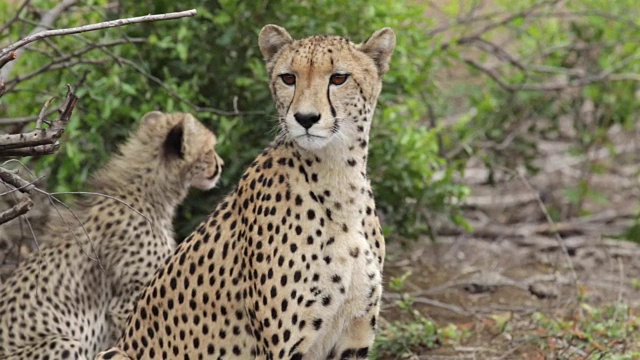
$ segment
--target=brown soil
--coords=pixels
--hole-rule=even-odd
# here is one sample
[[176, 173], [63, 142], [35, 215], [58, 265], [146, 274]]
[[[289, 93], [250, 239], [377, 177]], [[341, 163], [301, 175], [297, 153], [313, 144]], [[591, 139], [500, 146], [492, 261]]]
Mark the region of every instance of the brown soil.
[[[637, 175], [640, 171], [636, 157], [640, 149], [635, 133], [612, 129], [610, 136], [618, 146], [618, 155], [613, 155], [605, 150], [597, 150], [580, 157], [568, 155], [570, 135], [563, 140], [539, 142], [540, 154], [536, 162], [540, 168], [538, 175], [497, 174], [497, 184], [486, 185], [487, 169], [478, 161], [471, 161], [462, 181], [472, 187], [471, 195], [464, 206], [467, 217], [474, 229], [472, 235], [454, 228], [443, 227], [435, 243], [426, 238], [413, 242], [389, 241], [385, 272], [387, 280], [411, 273], [403, 288], [395, 293], [387, 283], [383, 316], [386, 321], [410, 321], [412, 316], [397, 306], [397, 299], [405, 293], [414, 297], [413, 307], [441, 326], [452, 323], [471, 334], [454, 346], [442, 346], [434, 350], [416, 349], [405, 358], [415, 359], [590, 359], [590, 354], [570, 346], [560, 352], [540, 345], [551, 340], [541, 335], [530, 314], [542, 312], [556, 319], [573, 319], [580, 314], [579, 300], [592, 306], [606, 305], [615, 302], [627, 304], [635, 311], [640, 305], [638, 288], [631, 283], [640, 278], [640, 245], [613, 237], [624, 232], [634, 223], [639, 204]], [[564, 191], [585, 177], [581, 171], [586, 163], [597, 163], [607, 171], [589, 177], [591, 191], [601, 193], [606, 202], [585, 200], [579, 217], [576, 207], [568, 201]], [[508, 330], [499, 328], [495, 319], [507, 319]], [[550, 213], [562, 220], [555, 222], [546, 217]], [[638, 340], [632, 346], [638, 351]]]

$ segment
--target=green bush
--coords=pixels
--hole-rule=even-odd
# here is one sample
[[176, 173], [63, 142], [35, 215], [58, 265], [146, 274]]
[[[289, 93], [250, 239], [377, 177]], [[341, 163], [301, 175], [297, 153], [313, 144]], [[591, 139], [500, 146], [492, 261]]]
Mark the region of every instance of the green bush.
[[[611, 146], [607, 132], [612, 126], [633, 127], [639, 113], [638, 86], [632, 75], [640, 72], [638, 9], [634, 0], [569, 2], [559, 8], [554, 2], [535, 0], [518, 2], [499, 0], [480, 22], [467, 22], [460, 12], [465, 2], [450, 1], [441, 10], [450, 27], [441, 31], [425, 14], [429, 5], [422, 2], [308, 1], [304, 2], [208, 0], [120, 2], [119, 9], [99, 12], [107, 7], [107, 0], [91, 0], [86, 7], [62, 17], [57, 26], [70, 26], [112, 18], [197, 8], [199, 14], [193, 18], [139, 25], [54, 40], [60, 50], [81, 49], [87, 41], [106, 42], [126, 36], [147, 41], [110, 48], [111, 56], [97, 50], [89, 53], [88, 60], [109, 59], [108, 64], [87, 64], [39, 76], [20, 84], [21, 91], [0, 98], [0, 111], [8, 117], [37, 113], [49, 94], [64, 92], [64, 84], [84, 81], [77, 91], [82, 98], [58, 156], [39, 159], [33, 164], [39, 170], [50, 169], [49, 186], [56, 191], [83, 189], [87, 175], [100, 166], [141, 116], [149, 110], [191, 111], [215, 130], [219, 138], [219, 151], [227, 164], [219, 190], [191, 195], [182, 207], [176, 228], [181, 237], [188, 233], [237, 180], [245, 167], [274, 136], [276, 118], [256, 37], [263, 24], [275, 23], [286, 27], [295, 38], [321, 33], [345, 35], [359, 42], [383, 25], [395, 28], [398, 41], [389, 72], [385, 77], [371, 139], [369, 169], [387, 235], [414, 236], [430, 232], [441, 218], [465, 226], [459, 205], [469, 190], [456, 182], [471, 155], [484, 160], [492, 171], [524, 165], [533, 172], [538, 139], [559, 137], [559, 121], [569, 116], [579, 138], [571, 150], [580, 157], [594, 147]], [[581, 81], [605, 74], [628, 73], [629, 80], [596, 80], [586, 86], [572, 86], [551, 91], [517, 90], [521, 86]], [[605, 201], [584, 181], [565, 192], [579, 215], [583, 199]], [[24, 55], [15, 71], [24, 74], [45, 64], [47, 59], [32, 50]], [[468, 74], [470, 80], [453, 87], [441, 75], [452, 72]], [[592, 122], [579, 115], [581, 107], [592, 102], [596, 116]], [[12, 5], [0, 2], [0, 24], [8, 19]], [[474, 37], [468, 36], [501, 18], [509, 20]], [[496, 64], [491, 75], [470, 64], [469, 58], [480, 64]], [[233, 116], [209, 109], [232, 110], [236, 108], [249, 113]], [[486, 44], [500, 44], [509, 39], [503, 50], [515, 61]], [[33, 2], [46, 10], [55, 4], [49, 0]], [[586, 166], [583, 178], [602, 169]], [[16, 38], [23, 28], [12, 28], [9, 37]], [[42, 42], [34, 47], [52, 52]], [[454, 122], [437, 122], [443, 118], [456, 118]], [[503, 85], [491, 78], [497, 72]]]
[[[285, 27], [297, 38], [320, 33], [340, 34], [360, 42], [381, 26], [392, 26], [397, 33], [398, 43], [392, 62], [391, 71], [387, 74], [373, 130], [369, 166], [380, 209], [385, 213], [387, 232], [411, 235], [429, 227], [429, 211], [436, 209], [439, 215], [458, 216], [454, 208], [449, 206], [450, 200], [464, 196], [465, 189], [452, 183], [452, 171], [439, 153], [438, 134], [441, 129], [428, 128], [423, 122], [435, 92], [429, 77], [434, 67], [433, 60], [438, 55], [423, 38], [423, 29], [428, 26], [422, 15], [425, 9], [423, 5], [384, 1], [373, 3], [365, 1], [338, 2], [312, 1], [304, 2], [270, 1], [266, 7], [263, 1], [191, 0], [183, 2], [159, 1], [123, 2], [116, 13], [107, 14], [110, 18], [197, 8], [197, 17], [167, 22], [136, 25], [95, 35], [91, 39], [115, 39], [124, 34], [130, 37], [148, 39], [146, 44], [128, 45], [111, 49], [123, 66], [86, 67], [86, 84], [77, 89], [82, 101], [74, 120], [68, 129], [65, 144], [57, 156], [38, 160], [38, 169], [51, 168], [49, 186], [56, 191], [82, 188], [88, 174], [101, 164], [143, 113], [153, 109], [168, 111], [191, 111], [214, 128], [219, 138], [219, 151], [227, 164], [220, 189], [204, 194], [198, 193], [186, 200], [176, 226], [180, 236], [184, 236], [214, 207], [217, 200], [235, 183], [246, 166], [273, 137], [276, 124], [275, 111], [268, 89], [267, 78], [257, 44], [257, 34], [264, 24], [275, 23]], [[233, 109], [235, 104], [240, 111], [261, 111], [262, 115], [222, 116], [206, 110], [196, 111], [188, 102], [200, 108]], [[40, 99], [19, 108], [26, 113], [36, 113]], [[57, 77], [45, 76], [54, 83], [73, 80], [73, 73]], [[58, 39], [65, 46], [77, 45], [74, 39]], [[156, 80], [160, 80], [169, 91], [165, 91]], [[89, 20], [75, 17], [76, 23]]]

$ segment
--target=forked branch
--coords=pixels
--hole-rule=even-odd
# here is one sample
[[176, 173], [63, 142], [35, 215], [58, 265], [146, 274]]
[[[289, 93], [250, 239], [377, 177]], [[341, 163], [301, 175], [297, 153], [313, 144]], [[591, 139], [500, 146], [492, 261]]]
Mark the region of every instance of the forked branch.
[[[50, 127], [46, 129], [37, 129], [27, 133], [11, 134], [6, 134], [0, 135], [0, 154], [4, 156], [42, 155], [44, 153], [51, 153], [44, 150], [43, 145], [55, 145], [58, 139], [61, 137], [75, 107], [77, 103], [78, 98], [69, 86], [67, 94], [62, 104], [58, 110], [59, 114], [57, 119], [52, 122]], [[54, 146], [48, 148], [55, 151]]]

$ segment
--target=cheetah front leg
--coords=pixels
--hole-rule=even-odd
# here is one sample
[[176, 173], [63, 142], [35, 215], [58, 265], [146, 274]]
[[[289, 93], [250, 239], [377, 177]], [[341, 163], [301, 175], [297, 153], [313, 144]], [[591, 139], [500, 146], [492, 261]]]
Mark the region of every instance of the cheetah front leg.
[[114, 284], [116, 290], [108, 305], [107, 312], [107, 318], [109, 326], [110, 338], [110, 343], [115, 343], [122, 333], [126, 326], [126, 323], [133, 310], [135, 302], [145, 285], [140, 282], [131, 280], [124, 286], [120, 285], [116, 288]]
[[353, 319], [345, 330], [345, 335], [340, 338], [327, 360], [337, 359], [342, 360], [368, 359], [368, 354], [373, 344], [377, 327], [377, 321], [379, 313], [379, 303], [376, 303], [366, 315]]
[[132, 358], [127, 355], [124, 351], [117, 347], [113, 347], [105, 351], [98, 353], [94, 359], [95, 360], [133, 360]]

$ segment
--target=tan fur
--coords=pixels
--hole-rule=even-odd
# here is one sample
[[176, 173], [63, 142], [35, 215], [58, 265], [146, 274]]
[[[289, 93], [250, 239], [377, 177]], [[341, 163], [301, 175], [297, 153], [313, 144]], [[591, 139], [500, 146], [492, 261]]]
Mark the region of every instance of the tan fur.
[[[137, 359], [172, 358], [330, 360], [365, 359], [374, 339], [381, 295], [384, 243], [366, 170], [370, 124], [381, 87], [381, 75], [386, 71], [395, 42], [393, 31], [387, 28], [378, 31], [365, 43], [357, 45], [341, 37], [316, 36], [294, 41], [283, 28], [268, 24], [260, 33], [259, 44], [266, 61], [271, 90], [278, 109], [282, 134], [251, 164], [236, 188], [177, 250], [144, 291], [118, 345], [100, 354], [96, 359]], [[340, 85], [331, 82], [335, 74], [348, 77]]]
[[190, 114], [153, 112], [144, 116], [139, 127], [106, 165], [92, 176], [92, 189], [109, 197], [92, 196], [74, 209], [81, 226], [72, 215], [57, 220], [47, 229], [48, 245], [21, 264], [0, 290], [0, 359], [91, 359], [99, 349], [112, 344], [120, 333], [138, 295], [154, 272], [175, 248], [172, 225], [175, 208], [185, 197], [190, 186], [196, 185], [206, 190], [214, 186], [221, 172], [222, 161], [215, 151], [216, 136]]

